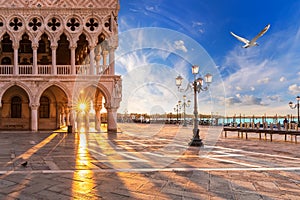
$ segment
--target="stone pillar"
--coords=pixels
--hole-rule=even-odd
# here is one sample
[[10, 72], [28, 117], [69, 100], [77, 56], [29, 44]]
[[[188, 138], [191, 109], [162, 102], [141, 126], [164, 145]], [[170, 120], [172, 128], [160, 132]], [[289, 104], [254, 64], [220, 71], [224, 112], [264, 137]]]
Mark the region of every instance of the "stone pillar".
[[71, 109], [67, 108], [65, 110], [66, 115], [65, 113], [66, 117], [66, 124], [67, 126], [71, 125], [70, 121], [71, 113], [70, 115], [70, 110]]
[[73, 46], [69, 49], [71, 49], [71, 74], [74, 75], [76, 74], [76, 70], [75, 59], [75, 54], [76, 46]]
[[109, 73], [110, 75], [114, 75], [115, 73], [115, 49], [114, 47], [110, 47], [109, 52]]
[[103, 63], [102, 70], [100, 71], [104, 72], [104, 71], [107, 67], [107, 59], [108, 51], [104, 50], [102, 53], [103, 59]]
[[79, 131], [81, 124], [82, 120], [81, 122], [82, 118], [81, 120], [81, 115], [80, 111], [76, 111], [76, 129]]
[[101, 55], [97, 55], [95, 56], [96, 64], [96, 75], [101, 74], [99, 73], [103, 71], [100, 69], [100, 65]]
[[18, 75], [19, 74], [18, 65], [18, 51], [19, 45], [13, 45], [14, 53], [14, 64], [13, 73], [14, 75]]
[[73, 130], [77, 130], [77, 122], [76, 124], [77, 116], [77, 112], [73, 109], [71, 109], [70, 112], [70, 125], [73, 126]]
[[89, 72], [90, 70], [90, 75], [95, 75], [95, 51], [94, 53], [95, 48], [94, 46], [90, 46], [89, 48], [90, 52], [90, 68]]
[[65, 107], [61, 106], [60, 113], [60, 118], [59, 125], [62, 126], [64, 125], [64, 108]]
[[38, 131], [38, 109], [39, 105], [31, 105], [31, 130], [34, 131]]
[[101, 114], [100, 112], [102, 108], [101, 104], [99, 102], [98, 106], [96, 103], [94, 107], [95, 113], [95, 130], [101, 131]]
[[51, 46], [52, 54], [52, 73], [53, 75], [57, 75], [57, 71], [56, 60], [56, 52], [57, 46]]
[[106, 108], [107, 112], [107, 131], [110, 132], [117, 132], [117, 109], [115, 108]]
[[36, 74], [34, 75], [38, 74], [37, 58], [37, 53], [38, 45], [36, 44], [32, 44], [33, 54], [33, 74]]

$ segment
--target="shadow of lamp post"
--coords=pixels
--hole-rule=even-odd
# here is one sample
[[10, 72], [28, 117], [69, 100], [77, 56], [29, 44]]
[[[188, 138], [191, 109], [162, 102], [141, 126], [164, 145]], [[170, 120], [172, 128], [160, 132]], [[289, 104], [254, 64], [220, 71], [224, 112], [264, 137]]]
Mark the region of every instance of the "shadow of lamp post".
[[[198, 126], [199, 126], [198, 118], [197, 99], [197, 93], [200, 93], [200, 91], [207, 91], [208, 89], [209, 84], [212, 82], [212, 75], [208, 73], [205, 75], [204, 80], [200, 77], [201, 78], [196, 78], [196, 77], [199, 72], [199, 66], [195, 65], [193, 65], [192, 68], [192, 74], [194, 75], [194, 79], [193, 83], [188, 84], [188, 86], [186, 90], [181, 89], [180, 86], [181, 88], [183, 78], [180, 75], [176, 77], [176, 87], [177, 85], [179, 91], [186, 91], [189, 87], [190, 85], [193, 89], [194, 93], [194, 120], [193, 137], [189, 144], [191, 146], [201, 146], [203, 145], [202, 140], [199, 135], [199, 130]], [[204, 87], [203, 83], [205, 81], [207, 85], [207, 86]]]

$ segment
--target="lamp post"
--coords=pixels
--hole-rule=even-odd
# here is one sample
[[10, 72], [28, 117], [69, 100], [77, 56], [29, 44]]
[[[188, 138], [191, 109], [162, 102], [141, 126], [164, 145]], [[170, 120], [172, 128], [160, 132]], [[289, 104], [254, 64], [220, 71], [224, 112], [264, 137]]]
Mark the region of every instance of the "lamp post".
[[[194, 120], [193, 137], [189, 144], [191, 146], [201, 146], [203, 145], [202, 140], [201, 140], [199, 135], [198, 120], [197, 98], [197, 93], [200, 93], [200, 91], [204, 91], [208, 90], [208, 87], [209, 85], [212, 81], [212, 75], [208, 73], [208, 74], [205, 75], [205, 81], [207, 85], [205, 88], [203, 85], [203, 79], [201, 78], [197, 78], [196, 80], [196, 77], [199, 72], [199, 66], [197, 65], [193, 65], [192, 68], [192, 73], [194, 76], [194, 80], [192, 84], [192, 85], [194, 92]], [[179, 91], [181, 91], [180, 87], [181, 87], [182, 82], [183, 78], [179, 75], [176, 79], [176, 86], [177, 86]]]
[[300, 96], [297, 96], [296, 99], [297, 103], [295, 105], [293, 102], [289, 102], [289, 105], [291, 109], [293, 109], [297, 108], [297, 116], [298, 122], [297, 122], [299, 126], [300, 121], [299, 118], [299, 106]]
[[175, 112], [177, 112], [177, 119], [176, 123], [178, 123], [179, 119], [179, 113], [181, 109], [181, 101], [178, 101], [178, 103], [174, 109]]
[[191, 102], [192, 101], [188, 100], [186, 102], [186, 95], [183, 95], [183, 109], [184, 121], [183, 126], [186, 127], [187, 126], [186, 117], [186, 107], [189, 107]]

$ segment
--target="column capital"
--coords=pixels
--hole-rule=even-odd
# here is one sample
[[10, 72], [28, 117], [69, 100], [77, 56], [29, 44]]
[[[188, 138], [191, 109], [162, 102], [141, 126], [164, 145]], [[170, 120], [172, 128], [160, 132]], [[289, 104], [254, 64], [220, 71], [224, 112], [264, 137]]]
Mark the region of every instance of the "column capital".
[[30, 104], [31, 109], [35, 110], [39, 108], [38, 107], [41, 105], [39, 104]]
[[58, 46], [59, 45], [52, 45], [50, 46], [51, 50], [56, 50]]
[[108, 55], [108, 51], [107, 50], [103, 50], [102, 53], [104, 56]]
[[110, 52], [114, 51], [118, 48], [115, 46], [109, 46], [109, 48], [108, 48]]
[[110, 104], [108, 103], [104, 103], [104, 106], [107, 111], [113, 111], [111, 112], [116, 111], [117, 111], [119, 107], [119, 105], [114, 105], [116, 104], [111, 102]]
[[39, 44], [37, 43], [32, 43], [32, 48], [33, 50], [37, 50], [39, 46]]
[[89, 50], [91, 50], [95, 49], [96, 45], [90, 45], [88, 46]]
[[75, 45], [70, 45], [69, 47], [71, 50], [75, 50], [77, 48], [77, 44], [73, 44]]
[[13, 43], [12, 47], [13, 47], [14, 50], [18, 50], [19, 48], [19, 43]]

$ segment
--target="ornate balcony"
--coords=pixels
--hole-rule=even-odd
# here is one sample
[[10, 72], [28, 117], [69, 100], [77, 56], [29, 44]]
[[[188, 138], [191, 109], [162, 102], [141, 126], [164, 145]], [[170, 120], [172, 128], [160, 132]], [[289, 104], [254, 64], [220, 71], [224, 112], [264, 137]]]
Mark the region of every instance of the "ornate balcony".
[[37, 73], [34, 73], [33, 66], [34, 65], [18, 65], [17, 72], [18, 73], [14, 73], [14, 65], [0, 65], [0, 76], [11, 75], [21, 76], [24, 75], [42, 75], [40, 76], [55, 75], [97, 75], [108, 74], [108, 71], [109, 65], [101, 65], [97, 67], [96, 66], [96, 71], [94, 73], [90, 73], [90, 64], [86, 64], [88, 65], [76, 65], [75, 68], [75, 74], [72, 74], [71, 65], [56, 65], [56, 67], [55, 68], [51, 65], [38, 65], [37, 68]]

